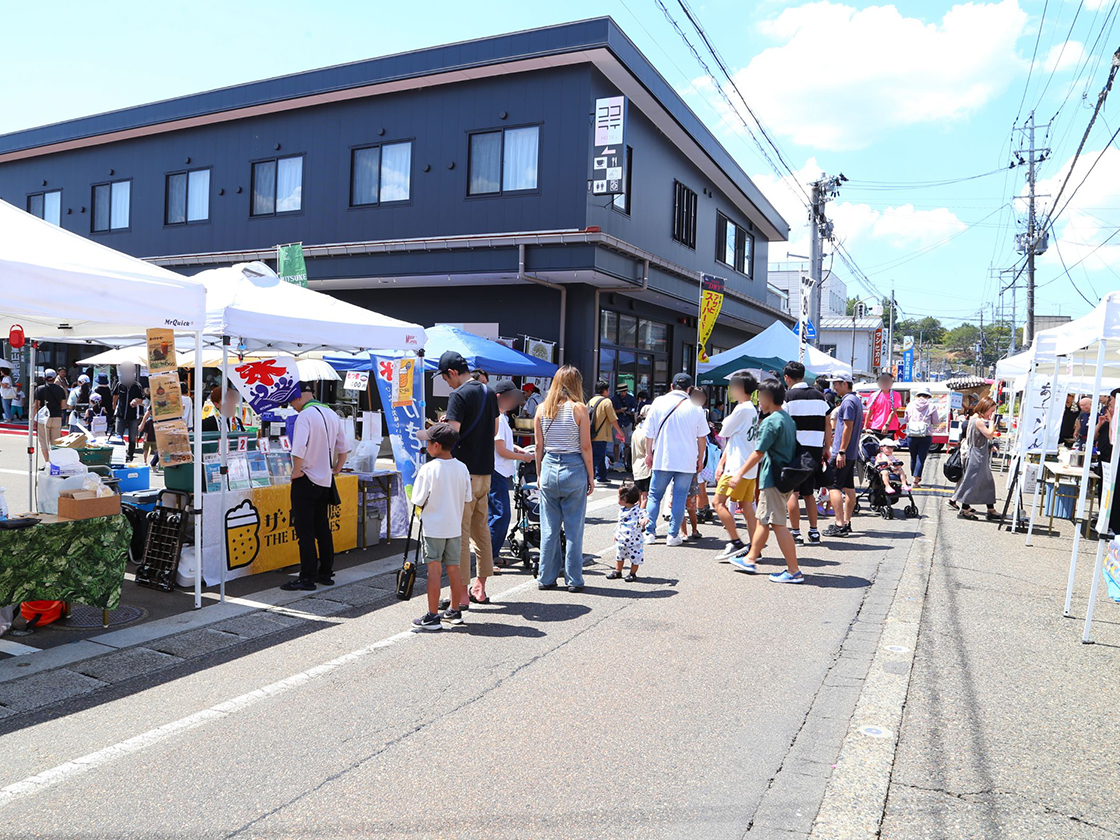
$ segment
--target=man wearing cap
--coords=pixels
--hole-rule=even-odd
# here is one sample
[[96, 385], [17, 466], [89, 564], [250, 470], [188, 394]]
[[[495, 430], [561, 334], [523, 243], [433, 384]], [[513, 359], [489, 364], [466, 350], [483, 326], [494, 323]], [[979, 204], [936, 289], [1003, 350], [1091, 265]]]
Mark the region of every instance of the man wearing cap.
[[143, 390], [136, 378], [136, 366], [132, 364], [119, 365], [119, 380], [113, 392], [112, 405], [116, 424], [115, 428], [118, 435], [128, 435], [127, 451], [127, 460], [132, 461], [139, 436], [139, 423], [143, 401]]
[[679, 534], [691, 483], [696, 473], [701, 469], [709, 428], [702, 408], [692, 403], [689, 394], [693, 382], [691, 376], [682, 372], [673, 377], [672, 391], [654, 400], [645, 426], [648, 443], [646, 462], [652, 471], [647, 507], [648, 520], [645, 541], [651, 545], [656, 539], [656, 525], [663, 497], [670, 484], [673, 486], [670, 527], [666, 545], [679, 546], [683, 541]]
[[342, 470], [350, 447], [338, 415], [324, 404], [313, 399], [313, 382], [300, 382], [300, 395], [290, 403], [299, 413], [295, 421], [291, 443], [292, 467], [290, 491], [292, 519], [300, 549], [300, 570], [298, 579], [283, 584], [280, 588], [286, 590], [315, 590], [317, 583], [333, 585], [333, 542], [330, 524], [329, 509], [332, 502], [334, 477]]
[[[631, 460], [631, 444], [634, 425], [637, 414], [637, 400], [629, 391], [628, 382], [620, 381], [616, 386], [615, 394], [612, 400], [623, 436], [623, 440], [621, 444], [622, 459], [628, 469], [632, 467]], [[616, 440], [615, 445], [614, 459], [618, 462], [620, 444]]]
[[473, 542], [477, 561], [477, 579], [468, 589], [470, 602], [485, 603], [489, 600], [485, 590], [486, 579], [494, 574], [493, 553], [489, 524], [489, 494], [495, 462], [495, 440], [499, 433], [497, 400], [493, 391], [480, 382], [470, 378], [467, 361], [456, 351], [446, 351], [439, 359], [438, 374], [453, 389], [449, 397], [446, 421], [461, 437], [453, 452], [453, 456], [465, 464], [471, 476], [472, 492], [464, 510], [462, 527], [461, 572], [465, 583], [470, 583], [470, 547]]
[[866, 428], [873, 431], [881, 437], [889, 435], [893, 436], [900, 428], [898, 411], [902, 406], [901, 395], [893, 391], [894, 378], [890, 373], [884, 372], [877, 377], [877, 384], [880, 390], [868, 401], [866, 412]]
[[858, 396], [852, 392], [852, 376], [842, 372], [832, 377], [833, 389], [842, 400], [835, 410], [835, 425], [826, 480], [836, 521], [824, 532], [827, 537], [845, 537], [851, 534], [851, 520], [856, 502], [855, 481], [855, 466], [858, 459], [859, 431], [863, 425], [863, 406]]
[[524, 403], [527, 395], [509, 379], [498, 381], [494, 387], [499, 411], [497, 432], [494, 439], [495, 460], [488, 497], [488, 519], [494, 563], [500, 566], [499, 555], [506, 538], [511, 518], [510, 501], [510, 484], [516, 473], [518, 463], [534, 461], [534, 456], [514, 444], [514, 435], [507, 415]]
[[48, 413], [48, 418], [37, 425], [39, 448], [45, 462], [50, 463], [51, 443], [61, 436], [63, 405], [67, 397], [67, 392], [57, 381], [56, 370], [48, 369], [44, 371], [45, 384], [37, 388], [34, 395], [34, 411], [36, 416], [44, 406]]

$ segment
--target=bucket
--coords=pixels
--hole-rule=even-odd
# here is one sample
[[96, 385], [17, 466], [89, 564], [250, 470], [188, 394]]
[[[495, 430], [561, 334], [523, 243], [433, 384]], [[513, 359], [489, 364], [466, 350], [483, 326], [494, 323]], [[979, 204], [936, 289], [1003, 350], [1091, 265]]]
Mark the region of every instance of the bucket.
[[64, 603], [60, 601], [28, 601], [22, 603], [20, 607], [21, 615], [30, 625], [40, 627], [53, 623], [61, 617]]

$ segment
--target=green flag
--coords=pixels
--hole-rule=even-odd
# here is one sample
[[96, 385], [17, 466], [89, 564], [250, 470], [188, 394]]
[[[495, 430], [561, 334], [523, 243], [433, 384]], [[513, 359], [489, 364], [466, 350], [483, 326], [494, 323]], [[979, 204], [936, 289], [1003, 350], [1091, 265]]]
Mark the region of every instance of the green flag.
[[304, 287], [308, 286], [306, 267], [301, 243], [282, 245], [277, 246], [277, 253], [278, 275], [284, 281]]

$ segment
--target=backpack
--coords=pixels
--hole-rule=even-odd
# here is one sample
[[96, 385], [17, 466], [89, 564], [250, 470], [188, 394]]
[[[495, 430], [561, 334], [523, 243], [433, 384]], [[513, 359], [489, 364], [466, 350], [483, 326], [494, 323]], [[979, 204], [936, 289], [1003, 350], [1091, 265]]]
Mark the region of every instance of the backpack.
[[776, 488], [783, 493], [789, 493], [801, 486], [812, 475], [817, 471], [819, 462], [813, 453], [797, 442], [792, 460], [786, 465], [781, 467], [774, 479]]

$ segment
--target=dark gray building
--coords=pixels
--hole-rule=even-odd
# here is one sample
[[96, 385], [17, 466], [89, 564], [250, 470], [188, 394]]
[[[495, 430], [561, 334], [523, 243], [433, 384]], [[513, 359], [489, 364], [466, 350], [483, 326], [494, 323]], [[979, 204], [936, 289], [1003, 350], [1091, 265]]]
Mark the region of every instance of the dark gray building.
[[[564, 359], [590, 370], [664, 387], [672, 371], [694, 366], [698, 277], [703, 271], [726, 278], [727, 297], [711, 344], [730, 347], [778, 320], [791, 321], [767, 285], [768, 243], [787, 239], [788, 225], [709, 131], [610, 18], [601, 18], [378, 58], [255, 82], [0, 136], [0, 198], [115, 248], [185, 273], [256, 258], [274, 263], [277, 244], [303, 242], [310, 286], [387, 314], [423, 323], [497, 322], [503, 336], [528, 336], [558, 343]], [[620, 95], [627, 97], [625, 195], [596, 197], [589, 189], [595, 99]], [[46, 363], [63, 364], [64, 348]]]

